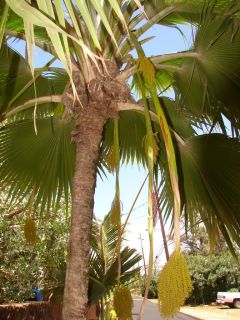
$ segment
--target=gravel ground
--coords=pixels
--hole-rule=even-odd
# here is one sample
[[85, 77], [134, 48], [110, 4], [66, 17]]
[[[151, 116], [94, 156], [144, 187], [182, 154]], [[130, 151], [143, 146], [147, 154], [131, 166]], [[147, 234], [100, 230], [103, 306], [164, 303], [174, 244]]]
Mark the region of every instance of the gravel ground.
[[215, 306], [203, 306], [191, 307], [185, 306], [181, 308], [181, 312], [198, 318], [204, 320], [240, 320], [240, 309], [232, 309], [227, 307]]

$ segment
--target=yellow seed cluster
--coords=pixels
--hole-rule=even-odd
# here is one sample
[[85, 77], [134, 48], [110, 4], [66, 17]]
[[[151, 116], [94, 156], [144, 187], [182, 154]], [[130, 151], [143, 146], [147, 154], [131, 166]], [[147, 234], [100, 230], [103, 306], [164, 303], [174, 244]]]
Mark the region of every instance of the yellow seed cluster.
[[151, 60], [146, 57], [142, 55], [137, 59], [136, 64], [139, 71], [142, 72], [145, 79], [148, 83], [150, 85], [152, 85], [154, 83], [155, 79], [155, 68]]
[[27, 218], [25, 222], [24, 229], [24, 233], [26, 241], [31, 244], [35, 244], [37, 240], [36, 230], [36, 226], [34, 220], [30, 218]]
[[118, 319], [123, 320], [131, 320], [132, 318], [133, 299], [132, 298], [131, 293], [128, 287], [124, 286], [120, 286], [116, 288], [114, 294], [114, 308], [116, 312]]
[[167, 319], [174, 316], [179, 310], [189, 296], [192, 290], [192, 284], [190, 275], [186, 260], [178, 248], [170, 257], [169, 261], [165, 265], [161, 271], [159, 275], [158, 282], [158, 293], [159, 309], [162, 316]]
[[120, 214], [121, 208], [120, 201], [116, 196], [115, 199], [114, 199], [112, 204], [111, 211], [110, 215], [112, 223], [114, 224], [112, 225], [118, 226], [120, 223]]
[[105, 160], [108, 166], [108, 168], [110, 172], [114, 172], [116, 168], [116, 160], [115, 149], [113, 145], [109, 150], [105, 158]]

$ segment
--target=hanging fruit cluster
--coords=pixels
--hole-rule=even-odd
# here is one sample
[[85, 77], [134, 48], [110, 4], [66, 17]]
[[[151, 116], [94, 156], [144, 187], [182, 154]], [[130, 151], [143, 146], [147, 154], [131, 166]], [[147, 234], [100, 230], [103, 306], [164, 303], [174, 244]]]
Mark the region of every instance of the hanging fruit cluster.
[[24, 233], [26, 241], [30, 244], [35, 244], [37, 240], [36, 230], [36, 226], [34, 220], [30, 218], [27, 218], [25, 221], [24, 229]]
[[158, 296], [159, 306], [160, 312], [163, 317], [168, 318], [173, 317], [179, 310], [189, 296], [192, 290], [192, 286], [191, 279], [189, 271], [186, 260], [181, 252], [180, 248], [177, 248], [170, 257], [168, 262], [164, 266], [159, 275], [158, 282]]
[[120, 320], [131, 320], [132, 318], [133, 299], [132, 298], [131, 293], [128, 287], [124, 286], [119, 286], [115, 289], [114, 296], [114, 308], [116, 312], [117, 316]]

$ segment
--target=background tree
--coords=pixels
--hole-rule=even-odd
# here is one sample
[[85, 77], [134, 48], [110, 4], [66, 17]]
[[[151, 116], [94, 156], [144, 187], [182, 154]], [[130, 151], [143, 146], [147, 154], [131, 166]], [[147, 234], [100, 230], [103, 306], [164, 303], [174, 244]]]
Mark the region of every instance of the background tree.
[[[208, 256], [212, 254], [219, 254], [225, 251], [229, 250], [226, 242], [220, 230], [218, 228], [216, 231], [215, 238], [216, 236], [216, 241], [213, 248], [212, 246], [211, 248], [211, 243], [205, 226], [201, 220], [199, 216], [198, 219], [195, 224], [193, 228], [189, 228], [186, 233], [182, 235], [182, 241], [184, 245], [184, 251], [192, 255], [197, 255], [199, 254], [204, 256]], [[235, 246], [235, 249], [238, 254], [239, 250], [237, 246]]]
[[[64, 319], [85, 319], [87, 299], [89, 257], [93, 202], [97, 166], [100, 155], [113, 154], [112, 158], [125, 160], [136, 159], [147, 164], [149, 172], [149, 226], [151, 249], [153, 253], [151, 200], [154, 167], [161, 166], [160, 203], [168, 218], [174, 212], [175, 240], [177, 247], [180, 239], [179, 226], [180, 211], [185, 215], [185, 219], [194, 225], [194, 214], [200, 213], [213, 242], [216, 228], [220, 228], [232, 250], [231, 238], [239, 244], [239, 189], [240, 180], [239, 141], [226, 136], [224, 117], [231, 122], [233, 137], [239, 136], [239, 50], [240, 42], [238, 1], [173, 1], [136, 1], [109, 0], [105, 1], [49, 1], [45, 0], [27, 1], [5, 0], [1, 5], [0, 41], [3, 45], [0, 63], [0, 101], [3, 126], [1, 130], [1, 186], [11, 185], [9, 199], [19, 199], [27, 195], [34, 200], [34, 207], [42, 213], [51, 207], [56, 208], [62, 196], [68, 199], [69, 190], [73, 190], [72, 217], [65, 288]], [[189, 51], [146, 58], [141, 45], [149, 39], [139, 40], [141, 36], [155, 24], [173, 27], [188, 21], [195, 29], [194, 44]], [[63, 63], [64, 69], [51, 68], [51, 62], [41, 70], [33, 70], [32, 43], [49, 52]], [[26, 59], [8, 49], [8, 36], [26, 40]], [[142, 100], [137, 104], [131, 96], [127, 80], [131, 75], [136, 89], [140, 90]], [[163, 98], [162, 94], [169, 86], [175, 90], [175, 101]], [[196, 136], [195, 128], [203, 124], [209, 131], [209, 135]], [[137, 49], [137, 60], [129, 54], [133, 48]], [[216, 125], [223, 134], [211, 134]], [[149, 285], [153, 260], [152, 253], [150, 259]], [[146, 149], [141, 145], [144, 136], [146, 143]], [[113, 168], [118, 168], [118, 164], [112, 160]], [[38, 136], [33, 134], [33, 123]]]
[[[0, 261], [0, 276], [1, 280], [0, 295], [0, 303], [19, 302], [23, 302], [35, 297], [32, 288], [38, 288], [41, 290], [45, 300], [62, 302], [63, 296], [66, 267], [67, 241], [69, 232], [70, 217], [65, 215], [64, 203], [55, 218], [47, 221], [43, 224], [39, 224], [37, 230], [37, 240], [35, 244], [26, 243], [24, 232], [24, 208], [21, 208], [4, 204], [4, 195], [2, 195], [1, 207], [0, 246], [2, 254]], [[111, 215], [109, 215], [102, 221], [94, 219], [91, 237], [91, 247], [88, 296], [88, 304], [97, 304], [101, 299], [103, 311], [108, 302], [117, 283], [118, 265], [118, 259], [116, 250], [116, 246], [118, 239], [118, 230], [111, 220]], [[137, 251], [126, 246], [122, 246], [121, 251], [121, 276], [120, 280], [121, 284], [133, 285], [140, 273], [140, 268], [136, 266], [141, 259], [140, 255], [135, 252]]]
[[[199, 221], [195, 226], [194, 230], [188, 232], [187, 237], [183, 239], [185, 255], [189, 266], [193, 287], [193, 291], [188, 300], [189, 303], [198, 304], [208, 304], [216, 301], [218, 291], [228, 291], [234, 288], [238, 290], [240, 283], [240, 270], [238, 262], [232, 256], [220, 231], [217, 232], [215, 248], [211, 248], [211, 247], [207, 231], [200, 219]], [[237, 256], [239, 257], [239, 249], [236, 247]]]
[[196, 255], [192, 254], [187, 254], [186, 258], [188, 262], [193, 286], [193, 291], [188, 301], [189, 303], [198, 304], [208, 304], [216, 301], [217, 297], [217, 292], [225, 292], [230, 290], [234, 288], [238, 291], [240, 284], [240, 269], [238, 263], [233, 258], [229, 250], [221, 253], [212, 255], [211, 257], [205, 256], [200, 254]]
[[59, 276], [65, 267], [67, 250], [67, 241], [69, 232], [70, 216], [66, 217], [64, 210], [64, 204], [61, 205], [63, 209], [58, 211], [56, 218], [47, 221], [43, 224], [39, 224], [37, 230], [37, 241], [34, 245], [26, 242], [24, 231], [24, 223], [25, 217], [22, 215], [25, 209], [14, 206], [7, 206], [1, 203], [1, 215], [0, 236], [0, 246], [2, 254], [0, 261], [0, 275], [1, 279], [0, 298], [1, 303], [18, 302], [23, 302], [34, 296], [32, 289], [37, 288], [42, 289], [58, 285]]

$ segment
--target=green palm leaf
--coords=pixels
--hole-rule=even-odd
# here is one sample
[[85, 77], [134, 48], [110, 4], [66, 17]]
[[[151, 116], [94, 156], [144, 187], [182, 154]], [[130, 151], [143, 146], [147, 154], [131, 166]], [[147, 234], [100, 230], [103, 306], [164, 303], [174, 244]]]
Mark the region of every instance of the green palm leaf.
[[210, 1], [200, 0], [151, 0], [146, 2], [145, 9], [148, 17], [153, 17], [157, 12], [174, 4], [174, 11], [159, 23], [165, 25], [171, 26], [186, 22], [186, 20], [191, 23], [197, 24], [201, 22], [203, 16], [210, 10], [212, 11], [213, 15], [217, 14], [221, 14], [227, 11], [232, 12], [233, 8], [238, 9], [238, 1], [234, 0], [214, 0]]
[[9, 194], [10, 199], [13, 201], [31, 193], [34, 186], [35, 190], [35, 198], [34, 200], [36, 208], [40, 207], [41, 212], [48, 210], [51, 207], [55, 207], [63, 196], [67, 202], [70, 196], [74, 171], [75, 151], [75, 145], [71, 142], [71, 126], [66, 121], [58, 118], [37, 119], [37, 124], [39, 132], [36, 136], [33, 130], [33, 120], [28, 120], [18, 121], [7, 125], [1, 128], [0, 132], [1, 148], [1, 174], [2, 187], [7, 187], [12, 184]]
[[240, 205], [240, 200], [238, 194], [240, 183], [240, 176], [239, 172], [240, 162], [240, 144], [238, 140], [227, 138], [225, 135], [213, 134], [191, 138], [187, 140], [185, 145], [180, 147], [181, 158], [184, 182], [184, 189], [186, 200], [186, 211], [188, 215], [193, 215], [199, 212], [204, 220], [207, 227], [211, 229], [211, 221], [215, 215], [220, 223], [225, 225], [233, 240], [239, 244], [239, 235], [238, 230], [240, 223], [239, 211]]
[[[120, 113], [119, 124], [120, 145], [121, 159], [127, 162], [131, 161], [133, 163], [135, 159], [137, 162], [145, 164], [146, 162], [146, 156], [144, 147], [143, 140], [146, 135], [146, 129], [144, 116], [142, 114], [131, 111], [124, 111]], [[114, 143], [113, 139], [114, 125], [113, 120], [110, 119], [105, 126], [103, 139], [102, 146], [102, 151], [105, 155]], [[128, 128], [128, 130], [125, 129]]]
[[[229, 138], [220, 134], [212, 134], [193, 137], [189, 138], [182, 143], [178, 143], [179, 156], [178, 168], [181, 173], [180, 178], [180, 182], [183, 210], [184, 208], [186, 223], [188, 220], [193, 227], [195, 217], [200, 214], [203, 222], [204, 222], [211, 238], [215, 232], [213, 221], [217, 217], [217, 223], [221, 226], [225, 226], [224, 233], [228, 242], [234, 241], [239, 244], [240, 239], [238, 230], [240, 222], [239, 215], [240, 200], [238, 195], [240, 184], [239, 166], [240, 162], [240, 144], [238, 140]], [[172, 197], [169, 193], [169, 180], [166, 168], [163, 173], [163, 181], [160, 187], [160, 199], [162, 210], [169, 214], [172, 209]]]
[[[23, 57], [7, 46], [4, 46], [0, 52], [0, 111], [1, 115], [7, 112], [29, 100], [43, 96], [50, 96], [58, 94], [62, 94], [69, 80], [66, 72], [62, 69], [55, 69], [52, 71], [48, 71], [48, 66], [44, 72], [40, 73], [35, 80], [36, 90], [36, 94], [35, 96], [34, 83], [29, 65]], [[39, 71], [37, 68], [34, 73], [37, 75]], [[50, 104], [53, 111], [54, 105]]]
[[[89, 299], [91, 303], [96, 303], [99, 299], [113, 290], [118, 281], [118, 260], [116, 248], [118, 244], [118, 227], [112, 223], [111, 214], [108, 214], [101, 223], [95, 221], [93, 227], [91, 240], [92, 248], [90, 258], [90, 270]], [[120, 282], [123, 283], [130, 281], [140, 270], [134, 266], [141, 260], [141, 256], [137, 254], [135, 249], [131, 249], [125, 246], [120, 252], [121, 258], [121, 273]]]
[[238, 102], [240, 97], [239, 85], [240, 81], [239, 75], [240, 69], [239, 57], [240, 45], [240, 34], [238, 26], [234, 30], [230, 18], [225, 18], [218, 16], [214, 18], [208, 17], [201, 26], [196, 36], [194, 48], [198, 55], [196, 59], [192, 60], [186, 60], [180, 69], [175, 73], [176, 86], [183, 104], [186, 104], [188, 109], [197, 114], [207, 113], [213, 116], [220, 111], [238, 127], [240, 114]]

